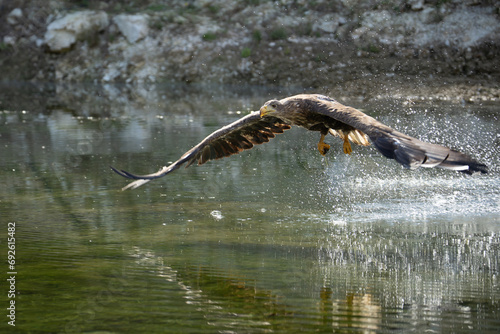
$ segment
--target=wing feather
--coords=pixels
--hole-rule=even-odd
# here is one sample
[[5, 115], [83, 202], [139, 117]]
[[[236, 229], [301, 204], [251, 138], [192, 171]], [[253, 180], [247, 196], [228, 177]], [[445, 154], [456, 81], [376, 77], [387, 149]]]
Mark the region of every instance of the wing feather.
[[[321, 114], [326, 115], [336, 120], [351, 126], [368, 136], [376, 148], [386, 157], [395, 160], [407, 168], [414, 169], [420, 167], [426, 167], [428, 168], [437, 167], [465, 172], [470, 174], [474, 172], [487, 173], [487, 166], [478, 162], [469, 156], [460, 152], [440, 145], [424, 142], [395, 130], [358, 110], [351, 107], [345, 106], [330, 98], [320, 95], [313, 95], [317, 102], [315, 111]], [[342, 137], [346, 135], [342, 131], [337, 130], [335, 135]], [[360, 133], [351, 136], [352, 132], [348, 135], [350, 140]], [[362, 143], [363, 139], [357, 138]]]
[[121, 189], [125, 190], [130, 188], [134, 189], [154, 179], [162, 177], [174, 171], [184, 164], [188, 167], [196, 162], [201, 165], [211, 160], [218, 159], [232, 155], [251, 148], [256, 144], [267, 142], [277, 134], [281, 133], [290, 128], [289, 124], [278, 118], [270, 116], [260, 118], [260, 111], [255, 111], [230, 124], [219, 129], [208, 136], [198, 144], [184, 154], [176, 161], [170, 165], [163, 167], [155, 173], [144, 175], [136, 175], [126, 171], [118, 170], [113, 167], [110, 168], [123, 177], [136, 180]]

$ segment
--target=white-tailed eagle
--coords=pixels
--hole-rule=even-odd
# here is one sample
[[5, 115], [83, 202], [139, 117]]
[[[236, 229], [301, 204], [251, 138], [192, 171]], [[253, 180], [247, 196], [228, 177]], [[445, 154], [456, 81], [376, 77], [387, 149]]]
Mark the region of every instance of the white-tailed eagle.
[[317, 131], [321, 134], [318, 148], [320, 154], [325, 155], [331, 147], [323, 141], [327, 134], [340, 137], [343, 141], [343, 152], [350, 155], [352, 151], [350, 141], [356, 144], [367, 146], [371, 143], [387, 158], [394, 159], [405, 167], [412, 169], [420, 167], [439, 167], [471, 174], [475, 172], [487, 173], [487, 167], [465, 154], [436, 144], [427, 143], [399, 132], [383, 124], [375, 119], [352, 107], [345, 106], [333, 99], [326, 96], [315, 94], [301, 94], [278, 100], [271, 100], [267, 102], [257, 111], [253, 112], [230, 124], [219, 129], [211, 134], [169, 166], [165, 166], [155, 173], [146, 175], [137, 175], [111, 167], [115, 172], [124, 177], [135, 180], [122, 189], [134, 189], [153, 179], [159, 178], [174, 171], [184, 164], [188, 167], [196, 162], [201, 165], [210, 160], [226, 157], [251, 148], [255, 145], [267, 142], [277, 134], [282, 133], [293, 125], [299, 126], [312, 131]]

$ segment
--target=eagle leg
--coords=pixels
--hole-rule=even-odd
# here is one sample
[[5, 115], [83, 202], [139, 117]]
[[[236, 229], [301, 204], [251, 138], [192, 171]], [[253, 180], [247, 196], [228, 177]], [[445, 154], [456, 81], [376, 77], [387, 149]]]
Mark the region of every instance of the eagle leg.
[[350, 155], [352, 153], [352, 149], [347, 135], [345, 135], [344, 138], [343, 148], [343, 152]]
[[318, 149], [320, 153], [320, 154], [324, 156], [329, 151], [330, 147], [330, 145], [325, 143], [324, 144], [325, 134], [321, 134], [320, 140], [318, 143]]

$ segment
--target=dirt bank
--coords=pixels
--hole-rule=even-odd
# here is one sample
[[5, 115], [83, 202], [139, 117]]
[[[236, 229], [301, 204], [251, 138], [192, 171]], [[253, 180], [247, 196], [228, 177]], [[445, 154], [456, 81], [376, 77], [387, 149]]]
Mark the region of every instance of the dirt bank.
[[481, 99], [478, 95], [494, 101], [498, 98], [500, 39], [499, 3], [494, 1], [467, 1], [399, 0], [385, 2], [348, 0], [328, 1], [278, 1], [250, 0], [237, 2], [222, 0], [152, 2], [145, 0], [126, 5], [116, 1], [33, 1], [17, 0], [2, 4], [0, 14], [0, 69], [3, 81], [78, 82], [124, 82], [130, 84], [172, 82], [214, 82], [228, 84], [259, 84], [340, 90], [347, 89], [383, 94], [403, 94], [400, 83], [423, 96], [434, 93], [433, 87], [439, 86], [440, 94], [467, 100]]

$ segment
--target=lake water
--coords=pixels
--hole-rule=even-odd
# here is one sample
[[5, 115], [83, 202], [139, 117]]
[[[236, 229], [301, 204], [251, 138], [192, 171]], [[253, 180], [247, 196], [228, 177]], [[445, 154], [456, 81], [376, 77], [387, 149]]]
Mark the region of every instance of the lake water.
[[[2, 260], [4, 277], [15, 276], [15, 297], [7, 297], [14, 285], [1, 283], [4, 314], [1, 327], [15, 333], [251, 333], [337, 332], [380, 333], [466, 332], [497, 333], [500, 326], [500, 119], [499, 105], [400, 99], [363, 99], [357, 96], [333, 96], [344, 103], [357, 107], [405, 133], [465, 151], [490, 166], [490, 174], [469, 176], [438, 169], [407, 170], [380, 155], [373, 147], [354, 147], [353, 156], [344, 156], [339, 138], [327, 138], [332, 148], [325, 159], [315, 150], [319, 135], [297, 128], [240, 155], [177, 171], [134, 190], [119, 190], [129, 182], [111, 171], [109, 165], [140, 174], [153, 172], [173, 161], [214, 130], [259, 107], [270, 98], [286, 96], [303, 91], [260, 87], [156, 86], [135, 88], [115, 86], [38, 86], [11, 84], [0, 92], [0, 169], [1, 255], [7, 259], [9, 228], [15, 225], [15, 267]], [[15, 300], [15, 328], [8, 324], [9, 304]]]

